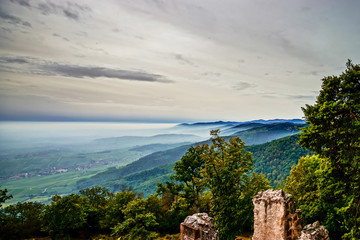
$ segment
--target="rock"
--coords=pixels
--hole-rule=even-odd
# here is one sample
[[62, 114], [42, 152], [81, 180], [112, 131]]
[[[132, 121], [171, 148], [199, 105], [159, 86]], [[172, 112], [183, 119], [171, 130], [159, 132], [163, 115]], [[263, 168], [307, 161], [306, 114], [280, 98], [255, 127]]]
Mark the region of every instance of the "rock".
[[264, 192], [260, 192], [253, 198], [254, 210], [254, 231], [253, 240], [268, 240], [272, 239], [277, 240], [295, 240], [300, 236], [301, 230], [301, 210], [295, 210], [294, 205], [290, 198], [290, 196], [281, 190], [274, 190], [270, 189]]
[[306, 225], [303, 229], [300, 236], [299, 240], [330, 240], [328, 231], [324, 226], [320, 226], [320, 223], [317, 221], [312, 224]]
[[180, 226], [181, 240], [218, 240], [218, 234], [217, 230], [216, 230], [211, 217], [209, 217], [207, 213], [197, 213], [190, 216], [188, 216]]

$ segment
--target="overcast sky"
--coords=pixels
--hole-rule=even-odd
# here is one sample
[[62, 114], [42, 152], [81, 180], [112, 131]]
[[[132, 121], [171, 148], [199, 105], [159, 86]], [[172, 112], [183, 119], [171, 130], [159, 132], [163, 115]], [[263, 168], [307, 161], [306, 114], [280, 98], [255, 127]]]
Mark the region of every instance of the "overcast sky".
[[356, 64], [360, 63], [360, 0], [303, 0], [299, 1], [279, 0], [97, 0], [73, 1], [0, 0], [0, 120], [106, 120], [178, 122], [191, 121], [233, 120], [237, 121], [279, 118], [303, 118], [301, 107], [307, 104], [313, 104], [321, 87], [321, 80], [324, 76], [337, 75], [344, 71], [348, 57]]

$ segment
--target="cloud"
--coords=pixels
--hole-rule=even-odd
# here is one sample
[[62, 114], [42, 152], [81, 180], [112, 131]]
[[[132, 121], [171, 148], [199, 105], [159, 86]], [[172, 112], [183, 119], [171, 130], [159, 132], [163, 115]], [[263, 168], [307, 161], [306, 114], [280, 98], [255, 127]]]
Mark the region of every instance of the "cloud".
[[77, 21], [79, 20], [81, 15], [84, 13], [90, 12], [91, 10], [89, 7], [70, 2], [66, 2], [66, 5], [61, 5], [47, 1], [47, 2], [38, 4], [37, 9], [40, 10], [43, 15], [48, 15], [52, 14], [65, 16], [69, 19]]
[[29, 0], [11, 0], [11, 2], [18, 4], [22, 6], [28, 7], [32, 7], [31, 6], [29, 2]]
[[107, 68], [101, 67], [85, 66], [69, 65], [64, 65], [55, 63], [53, 64], [43, 66], [43, 70], [47, 71], [56, 75], [59, 75], [69, 77], [82, 78], [86, 77], [95, 78], [102, 77], [120, 79], [127, 80], [131, 80], [151, 82], [171, 82], [165, 78], [161, 75], [148, 73], [139, 71], [133, 71], [114, 69]]
[[25, 21], [20, 18], [6, 13], [1, 10], [3, 9], [0, 9], [0, 18], [11, 24], [18, 25], [16, 24], [20, 24], [27, 27], [31, 27], [31, 24], [29, 22]]
[[244, 82], [239, 82], [234, 86], [232, 87], [236, 90], [243, 91], [241, 90], [245, 90], [250, 88], [254, 88], [258, 86], [257, 85], [252, 83]]
[[0, 56], [0, 63], [15, 63], [20, 64], [31, 63], [28, 58], [16, 57], [10, 57], [4, 56]]
[[292, 99], [301, 100], [312, 100], [316, 99], [316, 96], [314, 95], [289, 95], [288, 97]]
[[[67, 64], [62, 64], [50, 61], [43, 60], [34, 58], [24, 57], [18, 57], [0, 56], [0, 69], [10, 69], [8, 68], [16, 69], [15, 71], [24, 73], [25, 69], [32, 69], [28, 73], [36, 74], [41, 75], [56, 76], [60, 76], [78, 78], [97, 78], [101, 77], [124, 80], [129, 80], [149, 82], [157, 82], [168, 83], [173, 82], [162, 75], [149, 73], [142, 71], [136, 71], [117, 69], [103, 67], [91, 66], [83, 66]], [[22, 64], [21, 68], [15, 68], [14, 64]]]
[[196, 65], [188, 59], [183, 56], [184, 55], [179, 54], [175, 54], [175, 59], [177, 59], [180, 63], [189, 65], [194, 66]]
[[70, 40], [68, 38], [64, 37], [59, 34], [55, 33], [54, 32], [52, 36], [60, 38], [64, 40], [65, 41], [69, 42]]

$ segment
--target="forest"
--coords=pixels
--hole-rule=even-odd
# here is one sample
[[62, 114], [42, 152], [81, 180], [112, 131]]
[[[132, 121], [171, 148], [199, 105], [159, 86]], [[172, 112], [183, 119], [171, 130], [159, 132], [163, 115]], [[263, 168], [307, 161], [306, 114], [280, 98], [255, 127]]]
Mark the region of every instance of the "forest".
[[[303, 225], [319, 220], [329, 231], [331, 239], [360, 239], [360, 65], [355, 65], [349, 60], [346, 65], [346, 69], [341, 75], [325, 77], [322, 81], [322, 88], [314, 105], [307, 105], [302, 108], [307, 125], [301, 128], [299, 144], [307, 149], [308, 156], [300, 158], [294, 167], [280, 165], [283, 158], [277, 158], [273, 165], [290, 170], [290, 174], [284, 182], [278, 181], [279, 169], [268, 167], [267, 163], [261, 161], [254, 164], [254, 156], [240, 137], [221, 138], [219, 130], [212, 130], [210, 141], [189, 147], [186, 152], [174, 166], [174, 171], [169, 180], [164, 183], [158, 183], [156, 193], [146, 198], [129, 187], [122, 186], [119, 192], [113, 193], [104, 187], [98, 186], [82, 189], [79, 193], [62, 196], [54, 195], [50, 204], [46, 205], [34, 202], [20, 202], [0, 209], [0, 238], [5, 239], [18, 239], [49, 236], [54, 239], [69, 238], [103, 239], [113, 237], [117, 239], [178, 239], [179, 225], [188, 215], [197, 212], [208, 212], [213, 218], [221, 240], [235, 239], [241, 234], [252, 231], [253, 223], [253, 206], [251, 200], [256, 193], [271, 188], [271, 184], [291, 194], [297, 208], [301, 208]], [[0, 189], [0, 204], [12, 198], [7, 189]], [[267, 153], [276, 156], [277, 152]], [[277, 144], [288, 145], [278, 141]], [[260, 145], [253, 148], [265, 147]], [[267, 170], [257, 171], [262, 168]], [[291, 156], [281, 156], [287, 158]]]

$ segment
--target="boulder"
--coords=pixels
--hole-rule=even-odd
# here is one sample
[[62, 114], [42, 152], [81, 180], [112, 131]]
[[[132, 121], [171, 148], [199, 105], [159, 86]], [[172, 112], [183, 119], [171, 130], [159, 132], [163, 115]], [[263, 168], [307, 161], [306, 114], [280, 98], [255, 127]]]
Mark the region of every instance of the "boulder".
[[320, 226], [320, 223], [317, 221], [312, 224], [306, 225], [303, 229], [300, 236], [299, 240], [330, 240], [328, 231], [324, 226]]
[[180, 226], [181, 240], [218, 240], [218, 232], [215, 227], [212, 221], [212, 220], [211, 216], [210, 218], [207, 213], [197, 213], [190, 216], [188, 216]]

